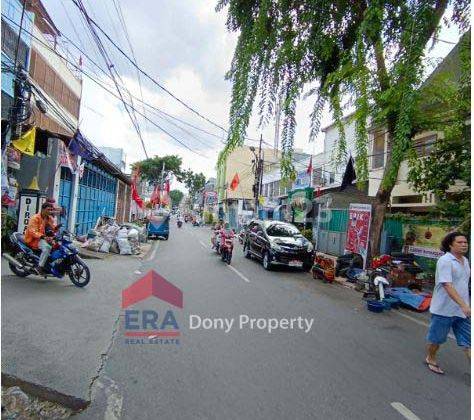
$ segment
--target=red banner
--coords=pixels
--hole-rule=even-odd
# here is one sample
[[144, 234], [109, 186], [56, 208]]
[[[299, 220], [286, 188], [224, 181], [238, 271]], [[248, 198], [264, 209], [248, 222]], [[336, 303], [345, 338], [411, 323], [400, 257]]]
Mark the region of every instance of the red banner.
[[367, 257], [371, 216], [371, 205], [367, 204], [350, 204], [349, 211], [349, 219], [347, 231], [347, 236], [345, 248], [346, 251], [359, 254], [364, 258], [364, 267]]

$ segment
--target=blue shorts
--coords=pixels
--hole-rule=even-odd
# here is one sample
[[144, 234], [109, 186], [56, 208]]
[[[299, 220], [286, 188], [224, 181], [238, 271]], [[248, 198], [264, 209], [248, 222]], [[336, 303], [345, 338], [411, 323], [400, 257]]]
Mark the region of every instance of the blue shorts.
[[446, 342], [451, 327], [455, 336], [458, 346], [466, 348], [471, 348], [471, 325], [470, 318], [463, 318], [455, 316], [451, 317], [432, 314], [431, 321], [427, 337], [427, 341], [433, 344], [442, 344]]

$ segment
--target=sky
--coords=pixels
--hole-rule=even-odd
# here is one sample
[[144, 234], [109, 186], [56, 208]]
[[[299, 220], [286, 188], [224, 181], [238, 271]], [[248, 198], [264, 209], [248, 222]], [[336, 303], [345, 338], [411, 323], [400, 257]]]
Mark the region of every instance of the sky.
[[[227, 11], [216, 13], [214, 9], [216, 1], [203, 0], [114, 0], [83, 0], [85, 6], [91, 16], [127, 53], [131, 52], [115, 5], [120, 5], [138, 65], [175, 95], [205, 116], [219, 125], [227, 128], [231, 96], [231, 83], [225, 79], [225, 74], [229, 69], [237, 39], [237, 34], [228, 32], [225, 26]], [[141, 93], [136, 72], [113, 48], [107, 48], [115, 66], [131, 93], [167, 113], [213, 134], [209, 135], [143, 108], [135, 101], [136, 108], [188, 147], [184, 147], [155, 126], [138, 116], [145, 146], [149, 156], [173, 154], [182, 156], [183, 167], [204, 173], [208, 177], [214, 176], [218, 152], [222, 149], [225, 136], [223, 131], [196, 116], [143, 76], [141, 78]], [[139, 138], [120, 102], [83, 75], [83, 89], [80, 119], [80, 130], [97, 146], [121, 147], [125, 150], [127, 166], [146, 157]], [[110, 89], [114, 91], [110, 81], [94, 67], [93, 60], [104, 69], [104, 63], [86, 30], [79, 11], [70, 0], [43, 0], [46, 9], [61, 32], [85, 50], [92, 60], [82, 57], [82, 66], [85, 71], [98, 73], [94, 77], [110, 85]], [[296, 116], [297, 124], [295, 147], [310, 153], [323, 152], [323, 137], [321, 133], [314, 143], [308, 143], [309, 125], [309, 115], [313, 105], [309, 99], [299, 103]], [[258, 139], [261, 133], [268, 142], [273, 143], [274, 133], [273, 123], [261, 131], [257, 126], [257, 118], [252, 118], [247, 134], [251, 139]], [[439, 42], [428, 55], [439, 60], [449, 52], [453, 45]], [[438, 38], [455, 43], [459, 37], [456, 29], [444, 27]], [[322, 118], [322, 127], [331, 123], [331, 115], [326, 108]], [[69, 46], [70, 52], [78, 61], [79, 53]], [[248, 144], [258, 145], [257, 141], [249, 141]], [[183, 188], [175, 182], [173, 187]]]

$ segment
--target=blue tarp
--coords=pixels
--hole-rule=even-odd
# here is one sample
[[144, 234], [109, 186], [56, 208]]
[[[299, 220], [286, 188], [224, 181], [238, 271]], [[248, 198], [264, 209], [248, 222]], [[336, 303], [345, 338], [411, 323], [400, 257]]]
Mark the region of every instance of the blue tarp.
[[431, 296], [428, 294], [424, 294], [416, 293], [409, 289], [404, 287], [396, 287], [390, 289], [389, 294], [391, 296], [398, 298], [403, 304], [416, 310], [420, 310], [421, 307], [426, 298]]

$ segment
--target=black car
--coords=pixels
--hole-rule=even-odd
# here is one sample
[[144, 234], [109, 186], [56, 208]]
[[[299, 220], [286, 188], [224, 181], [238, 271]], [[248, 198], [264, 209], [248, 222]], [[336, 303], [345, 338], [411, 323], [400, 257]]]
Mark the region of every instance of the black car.
[[294, 225], [287, 223], [276, 221], [266, 221], [254, 220], [249, 224], [245, 237], [243, 250], [246, 258], [255, 257], [262, 260], [265, 269], [269, 270], [275, 265], [281, 265], [301, 268], [307, 271], [312, 267], [314, 254], [311, 242], [306, 239]]

